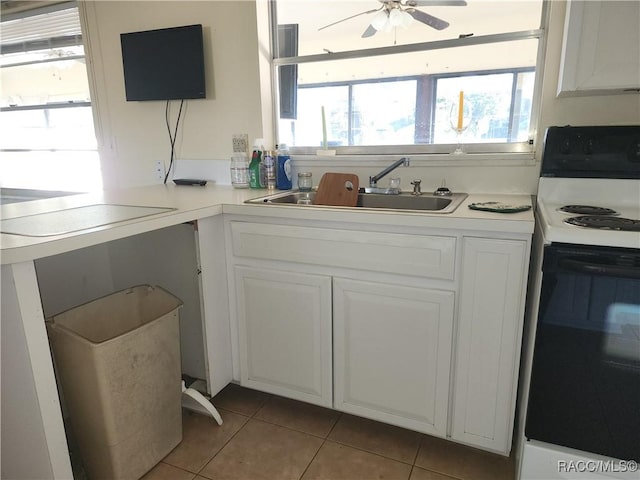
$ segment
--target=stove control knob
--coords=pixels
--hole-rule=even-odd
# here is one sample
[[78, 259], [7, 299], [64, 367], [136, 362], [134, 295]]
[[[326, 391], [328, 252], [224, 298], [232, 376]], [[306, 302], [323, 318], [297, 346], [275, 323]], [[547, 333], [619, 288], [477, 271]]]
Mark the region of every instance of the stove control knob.
[[587, 154], [593, 154], [594, 150], [594, 143], [593, 139], [589, 139], [585, 142], [584, 149], [584, 153]]
[[566, 140], [563, 140], [560, 146], [560, 152], [563, 154], [567, 154], [571, 153], [571, 143], [569, 139], [564, 139]]

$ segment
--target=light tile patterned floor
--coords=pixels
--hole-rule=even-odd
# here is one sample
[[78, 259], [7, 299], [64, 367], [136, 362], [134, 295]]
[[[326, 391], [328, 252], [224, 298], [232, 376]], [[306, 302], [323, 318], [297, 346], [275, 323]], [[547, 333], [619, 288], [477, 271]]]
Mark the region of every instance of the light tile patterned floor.
[[219, 410], [225, 423], [219, 427], [212, 418], [185, 411], [183, 418], [183, 441], [167, 457], [145, 476], [143, 480], [248, 480], [253, 479], [276, 480], [303, 480], [322, 479], [369, 480], [373, 479], [408, 480], [514, 480], [514, 465], [510, 459], [400, 428], [244, 388], [230, 384], [212, 400]]

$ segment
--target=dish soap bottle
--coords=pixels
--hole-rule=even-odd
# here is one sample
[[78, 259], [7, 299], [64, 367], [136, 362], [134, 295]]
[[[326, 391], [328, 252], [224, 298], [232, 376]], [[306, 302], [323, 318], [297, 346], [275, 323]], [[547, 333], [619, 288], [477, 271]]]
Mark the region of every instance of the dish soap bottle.
[[254, 150], [252, 155], [252, 159], [249, 165], [249, 184], [250, 188], [257, 189], [261, 188], [260, 179], [260, 150]]
[[281, 190], [288, 190], [292, 189], [291, 170], [290, 157], [287, 145], [285, 144], [280, 144], [279, 149], [276, 145], [277, 150], [276, 173], [276, 187]]

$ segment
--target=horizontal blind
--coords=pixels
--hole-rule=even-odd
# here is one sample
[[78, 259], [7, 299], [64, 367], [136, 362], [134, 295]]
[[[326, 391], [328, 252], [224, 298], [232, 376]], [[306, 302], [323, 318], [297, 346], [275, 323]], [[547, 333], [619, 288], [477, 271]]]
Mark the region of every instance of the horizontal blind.
[[45, 9], [38, 14], [38, 10], [26, 12], [21, 12], [24, 16], [2, 22], [0, 30], [0, 45], [3, 54], [28, 51], [72, 45], [82, 45], [82, 40], [78, 9], [74, 2], [60, 4], [54, 9]]

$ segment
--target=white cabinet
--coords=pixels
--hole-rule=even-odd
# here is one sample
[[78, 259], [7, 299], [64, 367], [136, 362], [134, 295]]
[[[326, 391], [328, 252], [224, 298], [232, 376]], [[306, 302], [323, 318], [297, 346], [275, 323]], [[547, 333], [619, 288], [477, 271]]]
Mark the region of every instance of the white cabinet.
[[240, 349], [240, 371], [242, 384], [248, 387], [328, 407], [332, 405], [331, 298], [331, 277], [251, 267], [236, 266], [235, 273]]
[[454, 440], [507, 454], [510, 448], [513, 428], [524, 304], [528, 257], [528, 242], [524, 241], [466, 237], [463, 241], [463, 254], [455, 371], [452, 434]]
[[530, 241], [530, 235], [420, 228], [376, 229], [365, 231], [351, 224], [269, 220], [243, 221], [243, 217], [226, 217], [232, 337], [237, 339], [236, 377], [244, 386], [316, 404], [507, 455], [511, 448]]
[[454, 292], [345, 279], [334, 278], [334, 407], [339, 410], [442, 437], [446, 436], [454, 302]]
[[574, 0], [567, 3], [563, 44], [558, 92], [559, 96], [611, 93], [638, 92], [640, 86], [640, 1], [578, 1]]

